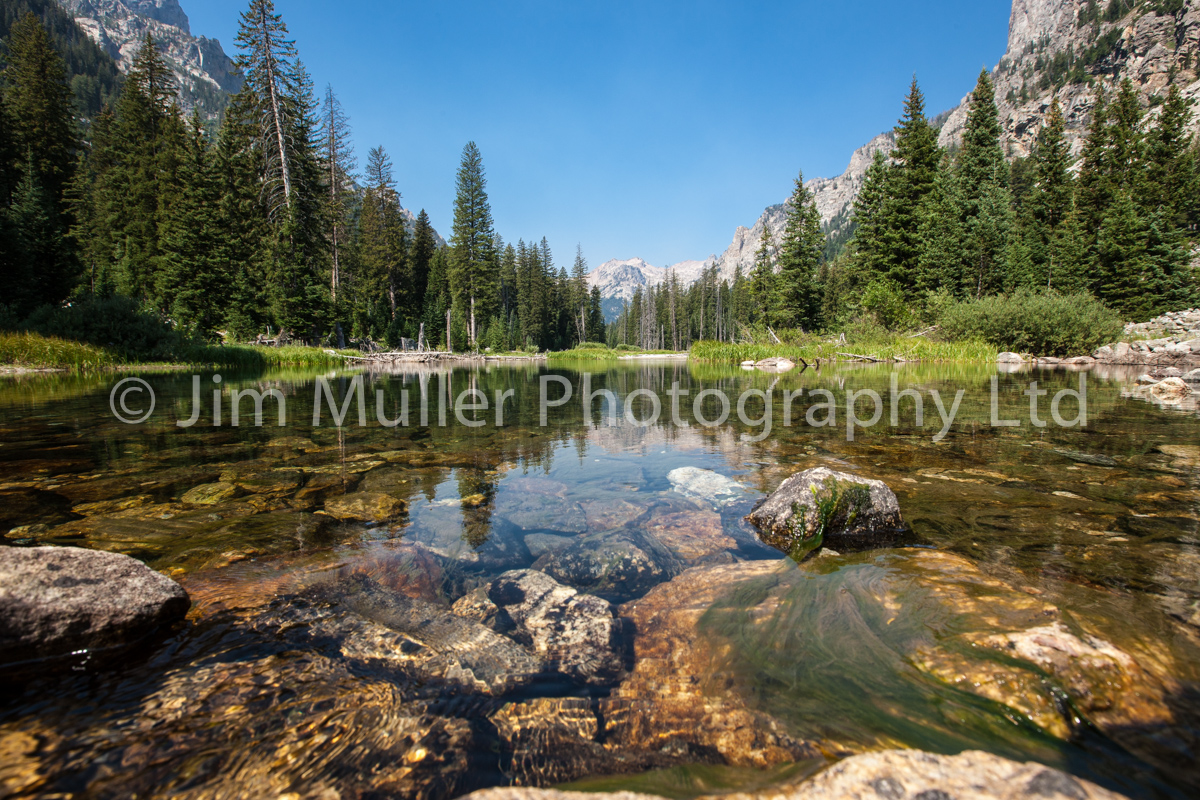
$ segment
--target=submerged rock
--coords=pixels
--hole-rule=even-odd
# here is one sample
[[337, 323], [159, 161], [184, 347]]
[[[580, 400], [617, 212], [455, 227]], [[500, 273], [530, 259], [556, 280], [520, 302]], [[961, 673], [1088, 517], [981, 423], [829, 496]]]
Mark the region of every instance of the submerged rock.
[[1178, 403], [1193, 393], [1188, 385], [1180, 377], [1169, 377], [1150, 387], [1150, 394], [1162, 403]]
[[622, 672], [622, 626], [608, 602], [596, 596], [578, 593], [575, 589], [560, 584], [547, 574], [533, 570], [515, 570], [504, 575], [458, 600], [452, 608], [456, 615], [474, 620], [525, 645], [549, 666], [582, 683], [601, 685], [612, 683]]
[[645, 533], [630, 528], [594, 534], [579, 538], [570, 546], [545, 555], [534, 564], [534, 568], [544, 571], [561, 583], [610, 600], [623, 601], [640, 595], [677, 574], [681, 570], [678, 560], [664, 545]]
[[397, 670], [423, 680], [435, 680], [458, 685], [467, 691], [489, 695], [500, 695], [526, 685], [548, 672], [544, 664], [519, 644], [473, 620], [454, 615], [447, 606], [412, 598], [385, 588], [364, 574], [354, 574], [348, 579], [317, 586], [277, 605], [251, 620], [257, 631], [283, 636], [300, 647], [325, 649], [332, 644], [343, 657], [366, 662], [378, 668]]
[[747, 562], [739, 564], [694, 568], [621, 608], [622, 616], [630, 618], [635, 628], [635, 664], [631, 675], [601, 705], [607, 725], [606, 742], [632, 752], [669, 752], [680, 760], [713, 760], [739, 766], [766, 767], [816, 756], [815, 747], [792, 736], [779, 721], [755, 708], [734, 684], [733, 674], [725, 670], [727, 647], [700, 634], [700, 620], [717, 601], [746, 581], [774, 576], [779, 567], [779, 562]]
[[[724, 763], [760, 767], [797, 760], [818, 745], [823, 752], [871, 747], [883, 738], [917, 747], [933, 739], [968, 748], [982, 742], [955, 720], [972, 718], [994, 730], [1010, 730], [1010, 747], [1035, 747], [1048, 736], [1070, 741], [1082, 725], [1094, 725], [1126, 749], [1190, 785], [1200, 785], [1193, 759], [1197, 711], [1173, 673], [1196, 651], [1173, 649], [1101, 613], [1102, 592], [1091, 598], [1095, 619], [1067, 619], [1047, 600], [984, 574], [968, 559], [947, 553], [915, 549], [842, 558], [836, 566], [823, 559], [798, 566], [789, 560], [695, 567], [621, 608], [635, 626], [633, 671], [600, 707], [607, 726], [606, 742], [632, 751], [658, 752], [667, 747], [694, 754], [717, 752]], [[1033, 724], [1018, 730], [1010, 722], [1019, 717]], [[984, 711], [972, 694], [995, 705]]]
[[[891, 750], [851, 756], [798, 785], [751, 794], [734, 795], [742, 800], [933, 800], [1026, 800], [1031, 797], [1052, 800], [1125, 800], [1125, 796], [1102, 788], [1088, 781], [1033, 762], [1021, 763], [982, 751], [969, 751], [953, 756], [939, 755], [918, 750]], [[478, 791], [468, 796], [467, 800], [663, 800], [656, 796], [630, 792], [608, 793], [590, 793], [520, 788], [492, 788]]]
[[672, 470], [667, 476], [675, 492], [705, 501], [717, 508], [724, 507], [744, 497], [746, 493], [744, 488], [734, 480], [713, 471], [690, 467]]
[[36, 548], [4, 548], [0, 557], [0, 667], [51, 659], [131, 645], [164, 626], [182, 619], [191, 605], [186, 591], [173, 581], [132, 558], [119, 554], [71, 548], [40, 547]]
[[746, 519], [759, 529], [762, 541], [799, 560], [825, 544], [841, 552], [891, 546], [900, 541], [904, 526], [896, 496], [882, 481], [867, 479], [821, 467], [805, 471], [786, 479], [776, 491], [758, 505]]
[[218, 504], [238, 497], [243, 493], [241, 488], [231, 483], [218, 482], [198, 486], [188, 491], [182, 496], [181, 501], [186, 504], [203, 505], [209, 505]]
[[352, 494], [327, 499], [324, 508], [325, 513], [342, 521], [385, 522], [398, 518], [408, 512], [408, 503], [383, 493], [359, 492]]

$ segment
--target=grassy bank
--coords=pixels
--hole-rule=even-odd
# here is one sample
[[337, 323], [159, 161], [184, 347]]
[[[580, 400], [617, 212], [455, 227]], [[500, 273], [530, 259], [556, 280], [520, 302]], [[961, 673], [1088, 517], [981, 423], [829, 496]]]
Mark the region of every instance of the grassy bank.
[[86, 344], [32, 333], [16, 333], [0, 332], [0, 365], [34, 369], [100, 369], [119, 366], [123, 360], [112, 351]]
[[[319, 367], [344, 366], [347, 361], [320, 348], [297, 346], [276, 348], [245, 345], [184, 347], [167, 358], [130, 359], [110, 349], [30, 332], [14, 333], [0, 332], [0, 365], [32, 369], [94, 370], [131, 366], [189, 366], [247, 370], [286, 367]], [[360, 355], [356, 352], [343, 350], [342, 355]]]
[[642, 350], [634, 348], [623, 348], [611, 349], [605, 346], [588, 344], [590, 345], [568, 350], [549, 353], [547, 358], [551, 361], [605, 361], [618, 360], [623, 357], [641, 355], [677, 355], [676, 351], [664, 350]]
[[873, 357], [884, 361], [898, 359], [909, 361], [994, 361], [998, 353], [995, 346], [976, 340], [948, 342], [934, 341], [926, 337], [908, 337], [897, 335], [847, 343], [831, 342], [822, 337], [813, 337], [809, 340], [782, 344], [733, 344], [708, 341], [696, 343], [691, 350], [691, 359], [696, 362], [718, 364], [739, 364], [746, 361], [757, 361], [774, 357], [785, 357], [797, 362], [803, 361], [809, 363], [853, 360], [848, 355]]

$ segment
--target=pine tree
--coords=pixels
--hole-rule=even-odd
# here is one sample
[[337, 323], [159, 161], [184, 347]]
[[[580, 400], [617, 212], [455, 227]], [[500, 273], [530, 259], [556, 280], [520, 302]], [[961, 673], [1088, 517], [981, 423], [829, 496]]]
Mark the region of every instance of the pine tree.
[[1002, 132], [995, 103], [994, 88], [987, 70], [982, 70], [978, 78], [977, 85], [970, 99], [968, 113], [958, 165], [963, 192], [968, 197], [981, 196], [986, 185], [1008, 186], [1009, 171], [1000, 142]]
[[571, 280], [572, 299], [571, 306], [573, 319], [576, 330], [576, 342], [589, 341], [587, 329], [589, 294], [587, 282], [588, 266], [583, 254], [581, 245], [577, 245], [577, 252], [572, 269]]
[[885, 228], [886, 217], [885, 209], [888, 199], [888, 180], [891, 169], [882, 151], [878, 150], [874, 153], [872, 164], [865, 173], [863, 185], [854, 202], [854, 220], [856, 228], [852, 243], [853, 259], [857, 269], [867, 274], [878, 274], [886, 271]]
[[964, 264], [960, 274], [967, 278], [959, 287], [978, 297], [1002, 290], [1010, 280], [1008, 260], [1014, 223], [1012, 198], [1008, 188], [1008, 169], [1000, 143], [1001, 130], [990, 77], [985, 69], [980, 75], [971, 98], [961, 152], [956, 166], [962, 203], [963, 251]]
[[[294, 96], [287, 98], [291, 123], [291, 183], [294, 194], [271, 236], [267, 286], [271, 312], [282, 335], [300, 331], [306, 340], [315, 340], [328, 320], [329, 305], [329, 279], [328, 248], [322, 211], [324, 196], [322, 174], [316, 140], [318, 106], [312, 83], [302, 63], [298, 59], [294, 65]], [[270, 186], [271, 178], [269, 169], [263, 184]]]
[[420, 318], [424, 308], [432, 260], [437, 250], [435, 235], [427, 213], [423, 208], [418, 214], [407, 259], [408, 270], [411, 279], [409, 313], [414, 318]]
[[773, 236], [769, 222], [764, 220], [764, 227], [750, 280], [750, 294], [754, 310], [752, 321], [767, 321], [772, 307], [772, 299], [775, 293], [774, 288], [776, 278], [773, 254]]
[[1185, 230], [1195, 221], [1200, 202], [1194, 193], [1197, 171], [1191, 126], [1192, 114], [1187, 100], [1177, 86], [1172, 84], [1156, 125], [1146, 138], [1145, 157], [1146, 170], [1141, 200], [1142, 206], [1152, 213], [1161, 212], [1175, 226]]
[[425, 312], [424, 317], [427, 336], [434, 348], [440, 350], [445, 346], [445, 336], [446, 314], [451, 305], [451, 296], [449, 280], [448, 248], [438, 248], [430, 262], [429, 277], [425, 294]]
[[888, 171], [886, 199], [878, 213], [879, 236], [877, 257], [873, 260], [874, 273], [900, 287], [907, 296], [916, 292], [922, 244], [919, 231], [924, 202], [933, 189], [941, 157], [936, 131], [929, 123], [925, 115], [924, 97], [914, 76], [905, 104], [904, 113], [896, 128], [896, 146], [891, 155], [893, 165]]
[[32, 157], [36, 182], [46, 194], [55, 214], [59, 213], [61, 199], [74, 171], [76, 150], [79, 144], [75, 123], [73, 101], [65, 67], [45, 29], [34, 14], [28, 13], [12, 27], [7, 44], [6, 65], [3, 74], [5, 84], [4, 123], [8, 128], [14, 154], [20, 165]]
[[111, 171], [103, 177], [101, 203], [114, 236], [112, 244], [116, 288], [122, 293], [146, 303], [161, 313], [168, 313], [171, 299], [161, 280], [160, 270], [163, 257], [162, 229], [171, 206], [180, 194], [179, 172], [184, 152], [185, 130], [175, 99], [176, 90], [172, 74], [152, 37], [148, 35], [135, 57], [125, 86], [118, 102], [112, 140]]
[[298, 54], [293, 41], [289, 39], [286, 24], [275, 10], [273, 0], [251, 0], [250, 7], [241, 15], [239, 32], [236, 39], [241, 52], [236, 61], [245, 77], [244, 91], [253, 99], [255, 116], [259, 121], [259, 137], [264, 161], [268, 209], [272, 217], [276, 217], [281, 209], [290, 212], [293, 204], [293, 179], [295, 150], [298, 145], [295, 135], [299, 122], [297, 115], [300, 111], [297, 101], [301, 91], [299, 74], [296, 65]]
[[204, 123], [196, 110], [191, 118], [179, 175], [178, 193], [161, 222], [162, 254], [157, 268], [162, 293], [169, 303], [168, 312], [179, 328], [210, 340], [224, 319], [224, 306], [228, 301], [226, 290], [230, 280], [218, 257], [221, 234], [218, 223], [219, 200], [214, 172], [210, 160], [210, 147]]
[[1070, 170], [1071, 163], [1069, 148], [1065, 138], [1065, 121], [1056, 98], [1036, 141], [1032, 154], [1034, 185], [1025, 206], [1025, 219], [1022, 225], [1022, 239], [1029, 253], [1029, 274], [1023, 284], [1052, 288], [1074, 283], [1073, 276], [1078, 272], [1078, 265], [1064, 260], [1063, 235], [1074, 236], [1063, 231], [1063, 226], [1072, 215], [1074, 182]]
[[64, 250], [60, 219], [53, 196], [42, 186], [38, 162], [30, 155], [22, 168], [7, 216], [11, 227], [12, 250], [4, 260], [5, 304], [22, 317], [41, 305], [60, 301], [65, 294], [68, 258]]
[[489, 318], [495, 310], [498, 300], [498, 267], [493, 249], [493, 222], [486, 189], [486, 180], [481, 155], [475, 143], [470, 141], [464, 148], [457, 176], [454, 220], [450, 245], [452, 249], [450, 279], [455, 313], [467, 322], [468, 339], [472, 347], [476, 346], [477, 320]]
[[384, 148], [380, 146], [369, 151], [366, 169], [367, 188], [364, 193], [359, 223], [359, 250], [360, 274], [356, 283], [361, 313], [375, 322], [366, 326], [373, 337], [384, 337], [400, 311], [412, 303], [405, 293], [409, 288], [403, 280], [407, 252], [406, 229], [401, 212], [400, 195], [396, 188], [392, 164]]
[[331, 261], [331, 297], [336, 302], [341, 278], [341, 253], [349, 234], [350, 197], [354, 189], [356, 163], [350, 138], [349, 120], [331, 86], [327, 86], [322, 105], [318, 142], [321, 156], [321, 165], [328, 194], [326, 211]]
[[812, 330], [819, 324], [820, 294], [816, 281], [823, 255], [825, 238], [821, 228], [821, 219], [811, 193], [804, 185], [802, 172], [796, 179], [792, 195], [787, 204], [787, 222], [779, 254], [780, 272], [775, 281], [771, 307], [771, 320], [781, 327], [789, 328], [800, 327]]
[[588, 308], [588, 318], [586, 340], [590, 342], [605, 342], [605, 322], [602, 307], [602, 300], [599, 287], [595, 286], [590, 289]]
[[218, 199], [215, 214], [216, 235], [212, 258], [214, 269], [225, 276], [228, 282], [223, 323], [232, 339], [249, 339], [265, 331], [270, 321], [267, 308], [267, 283], [270, 233], [265, 205], [260, 189], [261, 155], [259, 148], [259, 121], [256, 116], [256, 102], [244, 92], [232, 98], [217, 135], [212, 157], [214, 192]]

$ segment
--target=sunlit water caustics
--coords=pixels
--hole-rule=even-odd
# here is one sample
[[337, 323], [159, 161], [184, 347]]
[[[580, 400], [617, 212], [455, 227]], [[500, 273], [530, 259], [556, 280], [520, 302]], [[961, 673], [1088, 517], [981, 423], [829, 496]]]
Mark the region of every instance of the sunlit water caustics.
[[[92, 664], [0, 694], [0, 795], [119, 797], [303, 796], [440, 798], [498, 784], [628, 788], [680, 796], [794, 780], [852, 752], [899, 746], [948, 753], [979, 749], [1061, 768], [1134, 797], [1191, 797], [1200, 791], [1200, 428], [1197, 416], [1131, 398], [1115, 376], [1089, 375], [1086, 428], [1030, 425], [1028, 381], [1054, 393], [1079, 386], [1078, 374], [1051, 371], [997, 375], [1001, 417], [1025, 421], [1019, 428], [990, 425], [993, 367], [932, 365], [768, 374], [674, 364], [601, 369], [589, 380], [619, 399], [648, 388], [667, 404], [657, 425], [610, 426], [600, 400], [586, 416], [577, 399], [538, 418], [542, 374], [564, 375], [578, 393], [583, 373], [559, 366], [366, 375], [367, 425], [311, 425], [317, 378], [325, 378], [340, 401], [355, 374], [224, 375], [220, 390], [278, 388], [288, 400], [289, 424], [278, 428], [268, 401], [265, 425], [211, 426], [212, 374], [202, 374], [204, 413], [190, 428], [192, 375], [142, 373], [158, 397], [156, 413], [140, 427], [113, 419], [109, 392], [120, 376], [23, 378], [0, 383], [0, 533], [6, 546], [67, 545], [127, 553], [183, 583], [194, 601], [187, 623], [115, 663]], [[742, 517], [789, 475], [818, 465], [883, 480], [898, 494], [911, 546], [863, 553], [820, 552], [800, 565], [761, 543]], [[732, 419], [712, 428], [672, 424], [667, 390], [773, 391], [772, 431]], [[925, 396], [926, 425], [918, 428], [906, 399], [898, 422], [845, 433], [845, 393], [873, 388], [887, 400], [893, 376]], [[466, 426], [451, 412], [419, 426], [417, 403], [472, 390], [513, 393], [503, 425]], [[840, 405], [836, 428], [803, 425], [804, 398], [786, 427], [781, 393], [826, 388]], [[375, 421], [375, 390], [392, 416], [409, 390], [411, 425], [388, 429]], [[949, 402], [965, 389], [955, 423], [942, 440], [931, 389]], [[497, 582], [502, 573], [533, 568], [538, 574]], [[645, 419], [646, 396], [631, 405]], [[704, 478], [706, 490], [678, 475]]]

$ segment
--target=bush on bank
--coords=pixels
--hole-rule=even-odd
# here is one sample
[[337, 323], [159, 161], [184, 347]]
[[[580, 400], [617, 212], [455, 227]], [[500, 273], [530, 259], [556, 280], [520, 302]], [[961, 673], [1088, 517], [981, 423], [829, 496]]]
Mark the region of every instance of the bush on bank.
[[942, 315], [940, 322], [944, 336], [951, 340], [980, 339], [1004, 350], [1043, 356], [1076, 356], [1089, 354], [1102, 345], [1117, 340], [1123, 331], [1123, 323], [1116, 313], [1087, 293], [1065, 295], [1054, 292], [1034, 292], [1023, 290], [1011, 295], [991, 297], [952, 304]]

